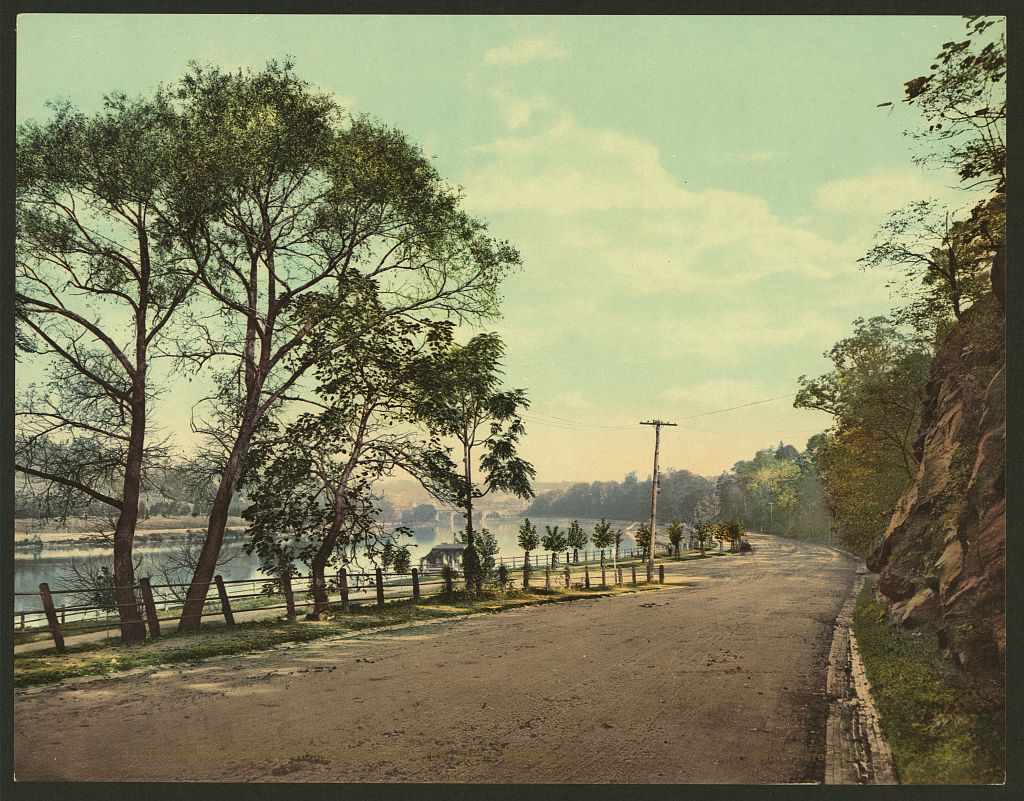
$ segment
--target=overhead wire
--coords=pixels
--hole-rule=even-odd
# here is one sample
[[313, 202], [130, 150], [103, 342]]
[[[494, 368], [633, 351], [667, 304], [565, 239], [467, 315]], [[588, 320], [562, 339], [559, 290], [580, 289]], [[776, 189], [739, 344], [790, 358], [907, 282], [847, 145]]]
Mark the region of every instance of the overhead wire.
[[[633, 425], [612, 425], [588, 423], [532, 410], [527, 414], [523, 414], [523, 419], [531, 423], [558, 429], [579, 431], [591, 429], [606, 430], [622, 430], [631, 429]], [[788, 393], [781, 395], [702, 413], [676, 418], [680, 420], [689, 420], [736, 410], [779, 400], [786, 398], [794, 397], [796, 393]], [[686, 430], [704, 433], [721, 434], [725, 432], [687, 426], [677, 426]], [[784, 433], [783, 430], [777, 429], [773, 433]]]

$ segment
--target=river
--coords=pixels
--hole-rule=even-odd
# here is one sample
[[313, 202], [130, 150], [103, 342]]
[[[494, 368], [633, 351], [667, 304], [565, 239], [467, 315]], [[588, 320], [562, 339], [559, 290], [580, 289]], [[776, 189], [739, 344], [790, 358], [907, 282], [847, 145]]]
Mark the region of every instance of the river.
[[[52, 589], [80, 586], [70, 569], [72, 564], [94, 568], [112, 562], [109, 550], [78, 545], [47, 545], [40, 551], [15, 550], [15, 593], [33, 593], [28, 596], [15, 596], [15, 611], [40, 608], [38, 589], [40, 583], [47, 582]], [[217, 570], [227, 580], [265, 578], [256, 555], [248, 556], [242, 551], [246, 536], [240, 533], [226, 537], [222, 554], [228, 558]], [[412, 537], [404, 542], [410, 546], [413, 567], [437, 544], [454, 542], [459, 528], [441, 525], [412, 527]], [[485, 525], [496, 537], [499, 547], [498, 556], [509, 560], [514, 556], [523, 556], [516, 539], [523, 518], [490, 518]], [[175, 548], [174, 543], [166, 541], [136, 545], [135, 556], [143, 560], [140, 573], [159, 575], [154, 566], [165, 561]], [[565, 529], [571, 521], [563, 518], [534, 520], [539, 535], [543, 537], [545, 525], [558, 525]], [[593, 532], [594, 520], [579, 519], [580, 524], [588, 534]], [[622, 548], [634, 547], [632, 540], [626, 534]], [[620, 521], [614, 525], [624, 529], [629, 525]]]

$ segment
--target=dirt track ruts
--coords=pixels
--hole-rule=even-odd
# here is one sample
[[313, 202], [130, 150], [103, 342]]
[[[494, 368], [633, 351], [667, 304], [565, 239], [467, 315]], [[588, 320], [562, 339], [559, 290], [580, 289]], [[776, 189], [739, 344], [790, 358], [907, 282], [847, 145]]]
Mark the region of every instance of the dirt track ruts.
[[666, 569], [669, 582], [688, 582], [653, 592], [527, 608], [463, 620], [135, 674], [20, 692], [15, 699], [15, 767], [17, 780], [311, 781], [322, 782], [399, 781], [543, 783], [634, 782], [818, 782], [823, 778], [826, 716], [825, 675], [833, 622], [853, 583], [857, 562], [835, 550], [757, 535], [755, 555], [676, 564]]

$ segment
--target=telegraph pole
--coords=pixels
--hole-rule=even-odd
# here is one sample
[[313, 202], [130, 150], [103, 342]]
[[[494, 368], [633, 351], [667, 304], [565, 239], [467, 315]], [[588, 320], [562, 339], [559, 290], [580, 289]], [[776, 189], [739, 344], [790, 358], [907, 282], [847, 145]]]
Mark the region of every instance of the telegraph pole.
[[659, 482], [659, 467], [660, 427], [665, 426], [676, 426], [676, 423], [657, 420], [651, 421], [641, 421], [640, 425], [650, 425], [655, 427], [656, 435], [654, 455], [654, 464], [652, 478], [652, 498], [651, 507], [650, 540], [648, 558], [647, 575], [648, 581], [653, 581], [655, 539], [656, 535], [656, 507]]

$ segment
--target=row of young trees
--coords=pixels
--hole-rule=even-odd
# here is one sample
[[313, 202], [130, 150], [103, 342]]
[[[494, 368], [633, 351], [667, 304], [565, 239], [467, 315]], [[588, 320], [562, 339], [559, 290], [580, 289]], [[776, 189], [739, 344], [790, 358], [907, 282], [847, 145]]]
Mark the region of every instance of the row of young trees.
[[461, 197], [400, 132], [372, 120], [347, 115], [332, 98], [297, 78], [290, 63], [270, 63], [264, 70], [230, 72], [194, 65], [185, 77], [145, 98], [108, 95], [101, 112], [89, 116], [66, 104], [54, 104], [50, 121], [23, 123], [17, 132], [17, 344], [22, 367], [44, 365], [44, 377], [19, 386], [15, 456], [24, 491], [41, 498], [49, 514], [60, 516], [85, 498], [114, 512], [113, 572], [123, 637], [131, 642], [146, 636], [134, 599], [133, 541], [142, 494], [177, 455], [154, 424], [156, 400], [182, 374], [208, 381], [212, 391], [193, 412], [193, 428], [203, 444], [182, 469], [212, 496], [206, 530], [185, 600], [179, 630], [196, 630], [222, 546], [229, 509], [241, 486], [249, 489], [252, 545], [266, 565], [285, 571], [297, 558], [311, 565], [317, 610], [324, 609], [324, 568], [359, 541], [382, 553], [387, 543], [372, 514], [374, 480], [396, 468], [410, 470], [437, 496], [467, 512], [467, 579], [474, 582], [473, 500], [496, 489], [531, 498], [532, 467], [517, 456], [526, 394], [500, 390], [501, 341], [487, 333], [459, 346], [452, 323], [485, 320], [497, 314], [498, 285], [519, 262], [518, 252], [461, 209]]
[[[588, 534], [575, 519], [566, 530], [561, 531], [559, 526], [545, 526], [545, 534], [539, 536], [536, 526], [526, 517], [519, 530], [518, 543], [523, 550], [528, 564], [530, 552], [540, 547], [550, 554], [549, 563], [552, 568], [557, 566], [558, 554], [572, 552], [571, 562], [578, 562], [578, 552], [590, 542], [600, 551], [600, 564], [605, 566], [605, 550], [609, 551], [617, 562], [620, 547], [624, 537], [623, 529], [614, 527], [603, 518], [595, 524], [592, 533]], [[689, 528], [678, 520], [673, 520], [666, 529], [671, 546], [678, 558], [684, 540], [692, 550], [699, 547], [703, 555], [706, 544], [712, 539], [727, 541], [737, 547], [747, 528], [739, 521], [719, 522], [701, 521]], [[651, 532], [648, 524], [639, 524], [634, 535], [635, 544], [641, 549], [642, 560], [646, 560], [651, 543]]]
[[967, 17], [965, 39], [945, 43], [927, 74], [906, 82], [904, 101], [923, 113], [925, 125], [907, 133], [922, 147], [915, 159], [921, 165], [953, 168], [967, 189], [986, 191], [968, 212], [959, 212], [926, 198], [894, 212], [879, 231], [875, 244], [861, 261], [865, 268], [888, 268], [899, 305], [888, 316], [855, 320], [853, 333], [826, 353], [834, 368], [818, 378], [801, 377], [795, 406], [828, 412], [834, 418], [832, 429], [808, 442], [807, 455], [824, 484], [824, 499], [840, 541], [857, 553], [868, 555], [880, 541], [897, 502], [917, 476], [921, 451], [918, 439], [927, 382], [933, 358], [953, 328], [971, 318], [967, 333], [1001, 331], [1005, 264], [1005, 86], [1006, 64], [1005, 18]]

